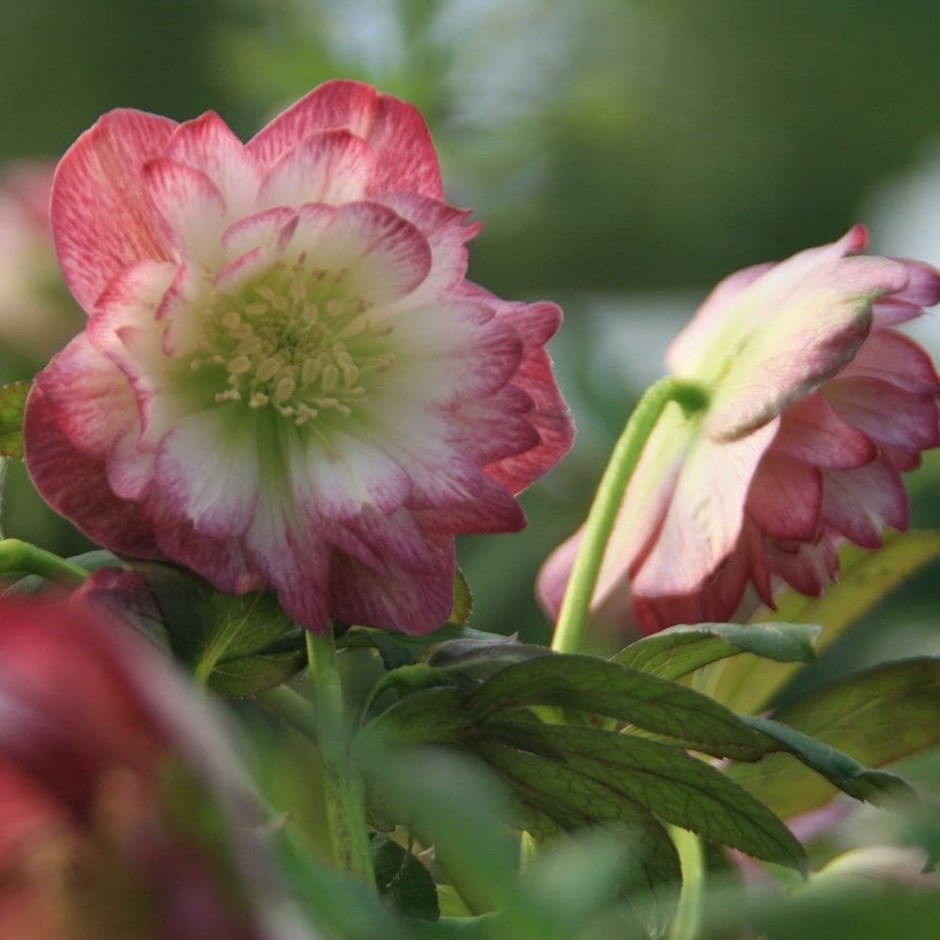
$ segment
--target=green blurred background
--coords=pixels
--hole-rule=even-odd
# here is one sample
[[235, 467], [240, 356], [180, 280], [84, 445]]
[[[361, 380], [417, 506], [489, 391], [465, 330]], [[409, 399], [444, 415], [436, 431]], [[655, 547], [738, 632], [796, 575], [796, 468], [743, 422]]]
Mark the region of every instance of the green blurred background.
[[[525, 497], [531, 527], [519, 535], [464, 541], [461, 554], [477, 599], [475, 626], [545, 640], [549, 631], [531, 596], [536, 567], [584, 513], [605, 456], [639, 390], [659, 375], [665, 346], [715, 280], [738, 268], [836, 238], [855, 220], [871, 224], [875, 248], [940, 261], [940, 5], [931, 0], [760, 3], [753, 0], [580, 0], [576, 3], [539, 0], [88, 0], [2, 0], [0, 159], [56, 157], [104, 110], [126, 105], [185, 119], [214, 108], [245, 138], [275, 112], [319, 82], [337, 76], [362, 79], [416, 103], [427, 117], [441, 155], [449, 201], [472, 207], [487, 226], [473, 247], [471, 276], [510, 299], [555, 299], [566, 309], [566, 325], [552, 346], [563, 387], [576, 413], [581, 434], [571, 457]], [[871, 620], [845, 659], [940, 645], [925, 602], [940, 600], [935, 565]], [[67, 551], [80, 550], [82, 540], [42, 514], [16, 469], [6, 511], [6, 532]], [[934, 458], [913, 479], [915, 525], [940, 525], [940, 463]], [[36, 365], [2, 347], [5, 377], [27, 377]], [[939, 351], [936, 323], [919, 329]]]

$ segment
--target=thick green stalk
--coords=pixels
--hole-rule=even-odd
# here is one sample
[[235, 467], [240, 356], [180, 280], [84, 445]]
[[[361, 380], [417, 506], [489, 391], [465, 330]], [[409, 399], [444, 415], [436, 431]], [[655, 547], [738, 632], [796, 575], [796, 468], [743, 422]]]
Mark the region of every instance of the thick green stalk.
[[309, 672], [313, 697], [315, 725], [324, 777], [323, 786], [334, 864], [360, 878], [374, 888], [375, 882], [365, 811], [365, 791], [362, 779], [350, 762], [347, 724], [332, 628], [325, 636], [307, 632]]
[[649, 388], [639, 401], [613, 451], [600, 483], [586, 522], [583, 539], [574, 564], [555, 630], [552, 647], [556, 652], [569, 653], [578, 652], [582, 645], [592, 599], [604, 556], [622, 500], [646, 442], [665, 408], [674, 401], [689, 413], [701, 410], [707, 402], [705, 391], [699, 386], [667, 376]]
[[700, 930], [702, 919], [705, 877], [703, 852], [701, 842], [698, 836], [691, 832], [670, 826], [670, 834], [679, 853], [682, 876], [682, 888], [677, 911], [670, 928], [669, 940], [696, 940]]
[[88, 571], [52, 553], [15, 538], [5, 538], [0, 541], [0, 573], [7, 574], [17, 573], [38, 575], [51, 581], [70, 587], [76, 587], [89, 577]]

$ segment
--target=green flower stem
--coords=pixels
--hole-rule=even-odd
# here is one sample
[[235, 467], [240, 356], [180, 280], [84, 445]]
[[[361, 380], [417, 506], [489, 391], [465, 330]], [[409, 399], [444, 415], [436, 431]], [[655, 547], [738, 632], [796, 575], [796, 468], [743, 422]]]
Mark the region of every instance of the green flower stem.
[[365, 813], [365, 791], [362, 779], [350, 762], [348, 748], [348, 736], [342, 689], [338, 670], [334, 638], [332, 630], [322, 637], [308, 631], [306, 639], [309, 662], [309, 673], [313, 695], [315, 731], [320, 750], [328, 827], [332, 844], [334, 865], [360, 878], [374, 889], [375, 879]]
[[574, 564], [553, 637], [552, 650], [564, 653], [577, 653], [582, 645], [591, 602], [604, 556], [623, 497], [646, 442], [665, 408], [675, 401], [689, 414], [701, 410], [707, 405], [707, 396], [700, 386], [667, 376], [649, 388], [639, 401], [614, 449], [597, 491], [586, 521], [584, 536]]
[[271, 714], [280, 719], [287, 725], [315, 743], [317, 739], [315, 718], [311, 711], [310, 701], [285, 683], [259, 693], [256, 697], [256, 701]]
[[704, 861], [701, 842], [698, 836], [691, 832], [670, 826], [670, 834], [679, 853], [682, 876], [682, 888], [676, 914], [671, 925], [668, 940], [696, 940], [699, 933], [702, 918], [704, 891]]
[[0, 573], [5, 574], [19, 573], [37, 575], [68, 587], [76, 587], [89, 577], [89, 572], [83, 568], [49, 552], [15, 538], [5, 538], [0, 541]]

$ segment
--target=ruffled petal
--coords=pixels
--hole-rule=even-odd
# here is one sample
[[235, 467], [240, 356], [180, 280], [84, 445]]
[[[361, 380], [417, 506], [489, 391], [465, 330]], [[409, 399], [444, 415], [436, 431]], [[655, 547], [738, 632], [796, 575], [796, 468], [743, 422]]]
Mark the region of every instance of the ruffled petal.
[[69, 288], [85, 310], [91, 312], [103, 288], [124, 266], [143, 259], [170, 260], [150, 204], [141, 170], [145, 162], [160, 155], [177, 125], [174, 121], [135, 110], [116, 110], [105, 115], [73, 144], [58, 166], [51, 198], [50, 219], [60, 262]]
[[108, 484], [105, 460], [80, 453], [63, 432], [39, 382], [29, 393], [24, 423], [24, 438], [26, 442], [26, 465], [34, 484], [47, 503], [59, 513], [72, 521], [92, 540], [108, 547], [116, 553], [138, 558], [164, 559], [156, 543], [151, 525], [138, 503], [116, 498]]
[[913, 340], [893, 330], [877, 330], [870, 335], [853, 360], [840, 374], [840, 378], [851, 376], [863, 376], [887, 382], [900, 389], [915, 394], [936, 394], [940, 389], [940, 379], [928, 353]]
[[790, 406], [781, 416], [780, 428], [771, 448], [773, 452], [822, 468], [839, 469], [848, 469], [866, 464], [876, 456], [877, 448], [865, 434], [842, 419], [820, 394], [816, 393]]
[[374, 194], [398, 190], [411, 191], [436, 199], [442, 198], [443, 191], [437, 157], [424, 119], [413, 106], [387, 95], [381, 95], [369, 86], [349, 81], [331, 81], [318, 87], [273, 120], [248, 143], [247, 148], [263, 167], [270, 167], [288, 150], [312, 134], [332, 129], [345, 128], [368, 143], [376, 159], [377, 171], [370, 190]]
[[935, 395], [931, 393], [915, 395], [900, 389], [895, 385], [879, 379], [849, 375], [828, 382], [823, 390], [826, 400], [843, 419], [863, 432], [878, 444], [897, 447], [922, 450], [940, 445], [940, 419]]
[[211, 179], [203, 172], [169, 160], [159, 158], [148, 161], [142, 169], [149, 196], [163, 224], [164, 238], [167, 244], [172, 245], [179, 261], [189, 259], [207, 270], [216, 269], [222, 262], [222, 235], [228, 223], [228, 210], [221, 192]]
[[192, 168], [205, 174], [219, 190], [232, 218], [243, 217], [255, 211], [260, 175], [256, 162], [225, 122], [215, 112], [207, 112], [199, 117], [179, 125], [170, 138], [163, 154], [167, 159]]
[[676, 484], [654, 543], [633, 575], [633, 594], [652, 596], [688, 593], [699, 589], [732, 552], [743, 526], [745, 500], [761, 459], [776, 433], [778, 421], [773, 421], [753, 433], [737, 441], [719, 444], [702, 435], [693, 442], [679, 472]]
[[900, 473], [887, 458], [881, 457], [860, 468], [846, 471], [828, 471], [823, 474], [823, 495], [820, 517], [824, 525], [864, 548], [878, 548], [882, 545], [881, 528], [885, 524], [899, 531], [906, 530], [908, 522], [908, 503]]
[[424, 635], [436, 629], [446, 622], [452, 610], [455, 559], [453, 538], [448, 536], [430, 536], [427, 543], [431, 558], [419, 567], [412, 567], [399, 558], [389, 556], [386, 571], [379, 571], [356, 562], [349, 555], [336, 555], [330, 570], [330, 605], [338, 619], [347, 622], [384, 628], [413, 635]]
[[189, 415], [175, 423], [162, 440], [156, 458], [156, 477], [162, 497], [170, 511], [188, 520], [199, 533], [217, 538], [229, 538], [242, 535], [251, 523], [258, 500], [261, 476], [255, 423], [240, 412], [240, 408], [222, 406]]
[[284, 152], [268, 170], [262, 182], [258, 199], [258, 209], [281, 206], [298, 206], [308, 203], [323, 203], [337, 205], [365, 198], [376, 170], [375, 157], [366, 143], [345, 129], [335, 129], [310, 135], [293, 148]]
[[813, 541], [817, 537], [822, 496], [822, 475], [818, 468], [778, 454], [768, 453], [761, 460], [748, 492], [746, 512], [764, 533], [779, 539]]

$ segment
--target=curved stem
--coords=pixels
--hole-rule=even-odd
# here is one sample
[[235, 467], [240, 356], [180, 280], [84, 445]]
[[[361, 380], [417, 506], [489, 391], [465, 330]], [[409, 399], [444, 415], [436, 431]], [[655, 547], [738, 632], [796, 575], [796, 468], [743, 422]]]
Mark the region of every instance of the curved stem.
[[669, 940], [695, 940], [699, 933], [702, 916], [704, 889], [704, 861], [701, 841], [694, 833], [670, 826], [670, 834], [679, 853], [682, 876], [682, 887], [677, 911], [669, 932]]
[[649, 388], [641, 398], [616, 444], [602, 478], [586, 521], [583, 538], [570, 577], [553, 638], [552, 649], [564, 653], [577, 652], [581, 647], [590, 607], [604, 555], [625, 492], [647, 440], [665, 408], [672, 402], [676, 402], [688, 413], [702, 410], [707, 402], [706, 394], [700, 386], [667, 376]]
[[70, 587], [76, 587], [88, 578], [89, 572], [83, 568], [49, 552], [16, 538], [0, 538], [0, 573], [7, 574], [11, 573], [32, 574], [40, 576], [49, 580]]
[[309, 671], [315, 711], [314, 719], [324, 777], [324, 794], [334, 864], [360, 878], [374, 889], [375, 881], [365, 813], [365, 791], [362, 779], [349, 760], [348, 735], [342, 689], [337, 665], [334, 638], [331, 630], [324, 637], [307, 632]]

